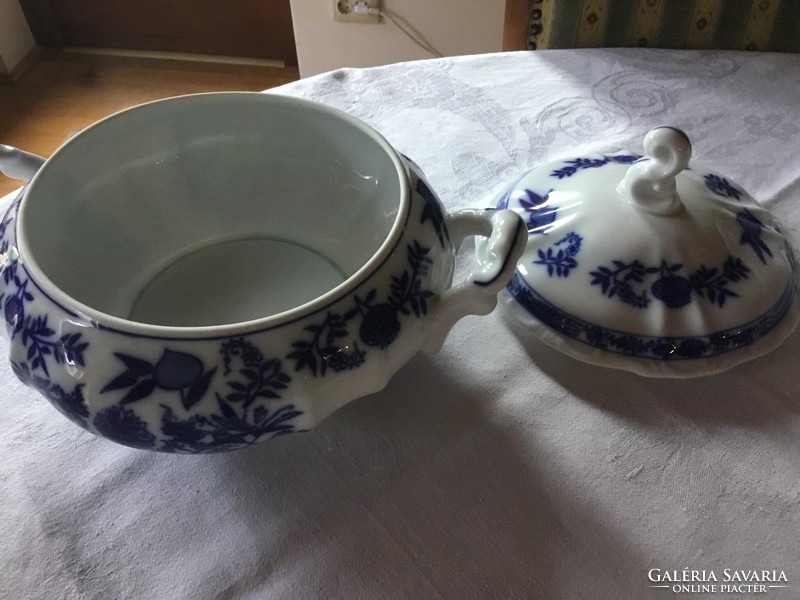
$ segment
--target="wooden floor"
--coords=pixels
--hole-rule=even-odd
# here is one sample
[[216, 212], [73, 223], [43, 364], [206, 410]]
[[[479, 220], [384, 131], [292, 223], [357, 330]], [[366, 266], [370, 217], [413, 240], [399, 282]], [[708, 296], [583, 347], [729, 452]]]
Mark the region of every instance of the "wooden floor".
[[[101, 118], [120, 110], [145, 102], [177, 95], [209, 91], [258, 91], [278, 86], [299, 79], [297, 68], [270, 67], [96, 55], [65, 52], [45, 53], [17, 83], [0, 83], [0, 144], [7, 144], [48, 157], [67, 137]], [[0, 176], [0, 197], [21, 186], [22, 182]]]

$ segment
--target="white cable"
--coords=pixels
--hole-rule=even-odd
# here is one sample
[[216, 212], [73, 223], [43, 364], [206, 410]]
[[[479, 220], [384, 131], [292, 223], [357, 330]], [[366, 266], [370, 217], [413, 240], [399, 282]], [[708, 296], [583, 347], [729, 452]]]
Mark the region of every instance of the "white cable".
[[435, 57], [440, 58], [444, 57], [431, 44], [426, 41], [422, 35], [403, 19], [379, 8], [369, 6], [366, 0], [357, 0], [353, 7], [353, 13], [363, 15], [377, 15], [382, 16], [392, 23], [403, 33], [417, 45], [421, 48]]
[[383, 16], [391, 22], [402, 32], [417, 45], [424, 50], [437, 58], [441, 58], [444, 56], [439, 52], [429, 43], [408, 23], [403, 24], [401, 18], [392, 15], [392, 14], [380, 9], [375, 9], [379, 15]]

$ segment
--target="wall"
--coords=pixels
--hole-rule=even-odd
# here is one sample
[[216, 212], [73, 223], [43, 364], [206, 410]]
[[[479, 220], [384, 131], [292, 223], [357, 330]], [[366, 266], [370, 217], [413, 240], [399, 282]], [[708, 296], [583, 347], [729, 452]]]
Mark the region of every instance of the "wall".
[[0, 72], [10, 73], [35, 47], [34, 40], [19, 4], [18, 0], [0, 0]]
[[[301, 77], [305, 77], [342, 67], [368, 67], [403, 61], [430, 58], [430, 54], [417, 46], [386, 18], [378, 25], [333, 22], [333, 0], [290, 0]], [[501, 51], [505, 0], [383, 0], [383, 9], [406, 20], [436, 49], [445, 56], [450, 56]]]

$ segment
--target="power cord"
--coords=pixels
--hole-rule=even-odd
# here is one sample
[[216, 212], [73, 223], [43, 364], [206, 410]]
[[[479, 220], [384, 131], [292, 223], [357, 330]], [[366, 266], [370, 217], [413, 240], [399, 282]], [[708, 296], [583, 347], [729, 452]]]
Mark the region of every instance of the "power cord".
[[444, 56], [434, 48], [431, 44], [426, 41], [422, 35], [418, 32], [408, 23], [403, 18], [376, 7], [370, 7], [365, 0], [356, 0], [353, 6], [353, 13], [360, 15], [378, 15], [383, 17], [392, 23], [403, 33], [418, 46], [435, 57], [441, 58]]

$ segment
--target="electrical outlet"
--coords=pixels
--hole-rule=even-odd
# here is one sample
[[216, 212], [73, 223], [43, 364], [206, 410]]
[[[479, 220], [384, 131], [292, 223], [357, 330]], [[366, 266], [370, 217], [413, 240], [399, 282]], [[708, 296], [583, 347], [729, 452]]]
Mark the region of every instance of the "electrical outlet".
[[366, 4], [370, 9], [380, 9], [380, 0], [332, 0], [333, 4], [333, 17], [334, 21], [368, 24], [380, 23], [380, 16], [377, 14], [356, 14], [355, 9], [356, 3]]

